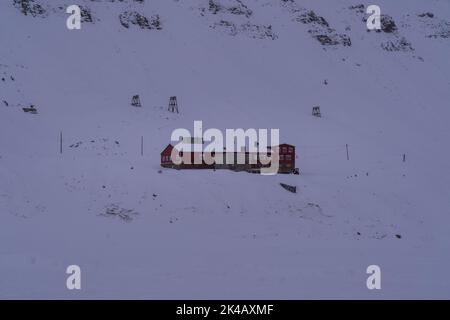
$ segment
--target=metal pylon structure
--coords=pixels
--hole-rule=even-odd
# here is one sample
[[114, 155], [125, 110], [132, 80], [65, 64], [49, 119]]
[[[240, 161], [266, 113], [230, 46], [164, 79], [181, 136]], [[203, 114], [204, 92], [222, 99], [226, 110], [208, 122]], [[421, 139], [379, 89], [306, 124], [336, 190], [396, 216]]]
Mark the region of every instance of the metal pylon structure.
[[141, 104], [139, 95], [135, 95], [132, 97], [132, 101], [131, 105], [137, 107], [141, 107]]
[[320, 108], [319, 106], [314, 106], [316, 107], [313, 107], [312, 111], [312, 115], [317, 117], [321, 117], [321, 113]]
[[176, 96], [171, 96], [169, 102], [168, 110], [173, 113], [179, 113], [178, 107], [177, 100]]

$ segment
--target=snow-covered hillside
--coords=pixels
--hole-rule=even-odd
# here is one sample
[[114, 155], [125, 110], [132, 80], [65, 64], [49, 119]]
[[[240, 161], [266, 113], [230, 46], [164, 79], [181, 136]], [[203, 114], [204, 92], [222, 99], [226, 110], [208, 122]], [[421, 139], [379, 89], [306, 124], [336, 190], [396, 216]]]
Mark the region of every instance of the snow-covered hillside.
[[[367, 32], [365, 6], [375, 3], [363, 0], [316, 1], [310, 0], [54, 0], [4, 0], [0, 2], [0, 298], [271, 298], [450, 298], [450, 127], [450, 2], [446, 0], [376, 1], [383, 13], [383, 31]], [[179, 128], [193, 129], [193, 120], [203, 120], [203, 128], [280, 128], [280, 141], [296, 145], [301, 175], [262, 176], [228, 171], [179, 171], [160, 168], [160, 153], [169, 142], [172, 130]], [[66, 29], [66, 8], [75, 3], [83, 8], [82, 30]], [[66, 289], [66, 267], [75, 264], [82, 268], [82, 291]], [[366, 289], [366, 267], [375, 264], [382, 268], [382, 290]], [[169, 96], [177, 95], [181, 114], [167, 112]], [[143, 108], [130, 107], [132, 95], [140, 94]], [[320, 105], [323, 118], [311, 117], [312, 106]], [[286, 192], [279, 182], [297, 186], [297, 194]], [[22, 111], [33, 103], [38, 114]], [[63, 132], [63, 154], [58, 143]], [[141, 152], [141, 136], [144, 140], [144, 156]]]

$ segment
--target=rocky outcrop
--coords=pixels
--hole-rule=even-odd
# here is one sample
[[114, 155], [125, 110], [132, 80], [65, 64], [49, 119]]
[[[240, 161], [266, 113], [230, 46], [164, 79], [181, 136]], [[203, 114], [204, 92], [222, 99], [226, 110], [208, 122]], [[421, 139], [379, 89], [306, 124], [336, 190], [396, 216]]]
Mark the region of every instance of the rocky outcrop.
[[230, 0], [227, 2], [232, 2], [227, 5], [223, 3], [218, 0], [209, 0], [209, 5], [208, 10], [213, 14], [217, 14], [221, 12], [226, 13], [228, 13], [236, 15], [243, 15], [248, 18], [251, 16], [253, 12], [240, 0]]
[[301, 10], [299, 15], [296, 16], [294, 20], [309, 26], [308, 32], [312, 35], [312, 37], [319, 41], [321, 45], [326, 46], [334, 46], [341, 45], [345, 47], [348, 47], [352, 45], [351, 38], [347, 35], [342, 33], [338, 33], [335, 29], [331, 28], [330, 25], [324, 17], [317, 15], [314, 11], [310, 10]]
[[119, 15], [120, 22], [123, 27], [128, 28], [133, 25], [138, 27], [142, 29], [153, 30], [161, 30], [162, 28], [159, 15], [153, 15], [150, 19], [139, 13], [135, 11], [125, 11]]
[[38, 3], [34, 0], [14, 0], [13, 3], [14, 7], [20, 10], [24, 15], [36, 17], [39, 16], [44, 16], [46, 15], [46, 11], [43, 7], [43, 6]]
[[210, 28], [220, 31], [222, 31], [231, 36], [243, 35], [253, 39], [267, 39], [274, 40], [278, 38], [271, 25], [263, 24], [259, 24], [251, 18], [253, 17], [253, 11], [241, 0], [208, 0], [208, 7], [200, 7], [201, 16], [211, 19]]
[[214, 29], [219, 28], [226, 31], [226, 33], [230, 35], [235, 36], [239, 34], [243, 34], [251, 38], [256, 39], [269, 39], [274, 40], [279, 37], [273, 32], [271, 24], [267, 26], [265, 25], [261, 25], [253, 24], [249, 22], [241, 24], [236, 24], [230, 21], [225, 20], [221, 20], [218, 22], [216, 22], [210, 27]]
[[406, 38], [402, 37], [402, 38], [384, 42], [381, 45], [382, 49], [386, 51], [393, 52], [410, 52], [414, 51], [414, 49], [411, 44]]

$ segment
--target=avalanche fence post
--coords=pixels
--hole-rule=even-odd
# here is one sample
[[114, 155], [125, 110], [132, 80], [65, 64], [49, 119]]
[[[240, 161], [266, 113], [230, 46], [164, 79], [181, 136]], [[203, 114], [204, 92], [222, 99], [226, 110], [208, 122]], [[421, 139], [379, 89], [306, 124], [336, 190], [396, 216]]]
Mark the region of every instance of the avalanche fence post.
[[63, 134], [61, 130], [60, 132], [60, 154], [64, 153], [63, 152]]
[[347, 156], [347, 160], [349, 160], [349, 155], [348, 144], [346, 144], [346, 150]]
[[141, 136], [141, 156], [143, 156], [144, 152], [144, 138], [145, 137]]

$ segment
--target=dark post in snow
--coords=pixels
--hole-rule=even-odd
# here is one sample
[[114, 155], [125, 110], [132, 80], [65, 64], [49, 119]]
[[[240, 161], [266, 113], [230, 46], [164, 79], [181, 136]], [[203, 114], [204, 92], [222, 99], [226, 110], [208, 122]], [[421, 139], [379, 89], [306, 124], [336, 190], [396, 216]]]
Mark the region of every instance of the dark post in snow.
[[349, 155], [348, 144], [346, 144], [346, 150], [347, 156], [347, 160], [349, 160]]
[[64, 153], [63, 152], [63, 134], [61, 130], [60, 135], [60, 154]]
[[170, 97], [168, 110], [173, 113], [179, 113], [178, 109], [177, 98], [176, 96], [171, 96], [173, 97]]
[[406, 162], [406, 154], [403, 154], [403, 162]]
[[143, 156], [144, 150], [144, 138], [145, 137], [141, 136], [141, 156]]

